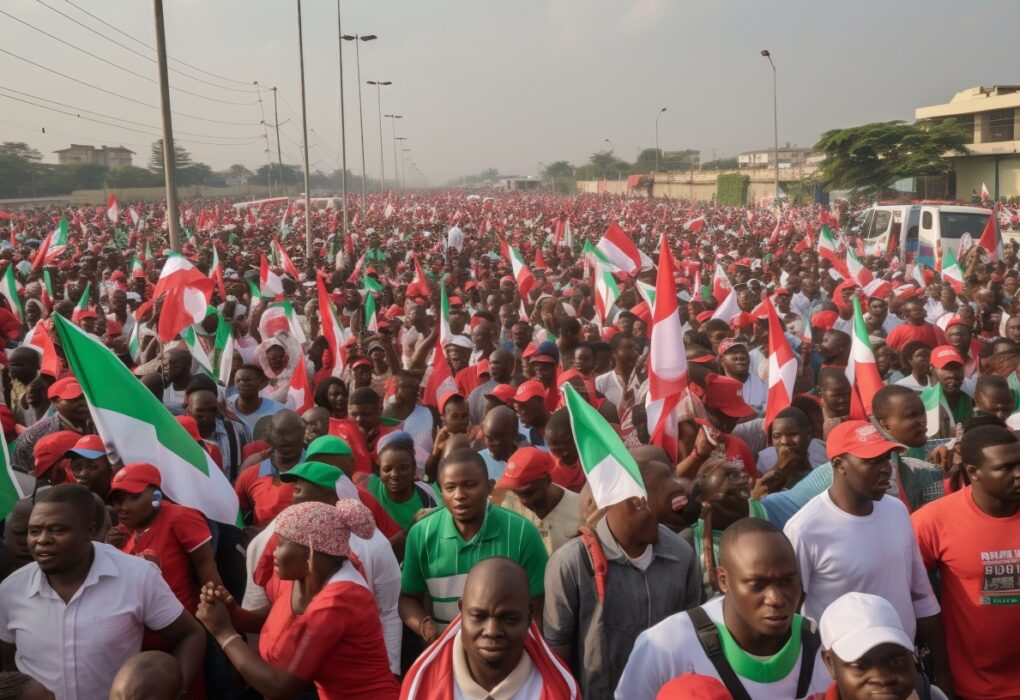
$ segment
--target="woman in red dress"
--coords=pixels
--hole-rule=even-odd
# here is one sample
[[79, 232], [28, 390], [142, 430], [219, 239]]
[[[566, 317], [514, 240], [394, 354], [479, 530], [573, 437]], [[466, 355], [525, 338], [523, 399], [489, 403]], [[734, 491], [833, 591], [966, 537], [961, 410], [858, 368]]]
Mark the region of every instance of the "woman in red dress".
[[[287, 508], [276, 518], [275, 531], [279, 542], [274, 552], [274, 577], [267, 588], [272, 587], [272, 606], [255, 612], [240, 609], [223, 588], [208, 584], [203, 587], [197, 616], [220, 645], [230, 662], [255, 690], [268, 697], [292, 697], [314, 684], [320, 700], [353, 699], [396, 699], [400, 689], [390, 669], [374, 596], [352, 561], [349, 540], [352, 533], [364, 538], [370, 537], [375, 528], [370, 511], [357, 501], [342, 499], [334, 506], [317, 502], [305, 502]], [[245, 643], [236, 629], [260, 633], [259, 655]]]

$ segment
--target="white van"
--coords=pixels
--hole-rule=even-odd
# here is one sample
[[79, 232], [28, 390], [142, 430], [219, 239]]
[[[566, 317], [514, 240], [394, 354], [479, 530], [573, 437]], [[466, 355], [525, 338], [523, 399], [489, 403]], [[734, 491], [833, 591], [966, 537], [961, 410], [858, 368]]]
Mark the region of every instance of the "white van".
[[863, 238], [866, 252], [870, 255], [879, 255], [885, 257], [899, 256], [901, 263], [918, 262], [932, 268], [940, 267], [943, 248], [948, 244], [958, 258], [962, 240], [968, 236], [971, 245], [976, 244], [993, 212], [986, 208], [929, 202], [922, 202], [917, 204], [895, 205], [876, 205], [866, 210], [862, 217], [859, 234]]

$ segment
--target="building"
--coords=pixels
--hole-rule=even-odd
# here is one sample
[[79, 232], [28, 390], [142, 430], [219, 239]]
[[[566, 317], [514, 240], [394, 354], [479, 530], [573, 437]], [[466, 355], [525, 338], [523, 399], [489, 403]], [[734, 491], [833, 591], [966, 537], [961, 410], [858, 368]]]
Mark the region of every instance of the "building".
[[952, 157], [956, 181], [956, 198], [967, 201], [980, 192], [982, 184], [986, 184], [993, 198], [1020, 196], [1020, 85], [996, 85], [989, 88], [978, 86], [958, 92], [948, 103], [917, 108], [915, 112], [916, 120], [952, 119], [970, 136], [967, 155]]
[[67, 148], [55, 151], [60, 165], [72, 165], [85, 164], [100, 165], [110, 168], [132, 165], [132, 156], [134, 152], [122, 146], [103, 146], [99, 148], [89, 145], [72, 144]]
[[502, 179], [503, 189], [508, 192], [531, 191], [540, 189], [542, 184], [541, 180], [524, 177], [508, 177]]
[[[737, 159], [739, 169], [775, 168], [775, 148], [767, 148], [738, 154]], [[804, 165], [817, 155], [811, 148], [801, 148], [788, 144], [778, 149], [778, 160], [780, 169], [790, 168]]]

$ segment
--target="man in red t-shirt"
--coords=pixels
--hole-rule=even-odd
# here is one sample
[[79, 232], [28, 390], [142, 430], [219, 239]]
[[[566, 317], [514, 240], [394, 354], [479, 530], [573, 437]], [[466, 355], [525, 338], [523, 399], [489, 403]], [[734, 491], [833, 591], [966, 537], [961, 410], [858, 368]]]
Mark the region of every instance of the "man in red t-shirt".
[[946, 336], [942, 329], [926, 321], [926, 312], [921, 299], [914, 297], [903, 302], [900, 309], [900, 314], [905, 322], [892, 330], [887, 337], [887, 345], [898, 352], [908, 343], [912, 341], [920, 341], [932, 348], [941, 345], [947, 344]]
[[197, 608], [199, 586], [206, 582], [222, 583], [213, 555], [210, 530], [203, 516], [196, 510], [168, 502], [161, 492], [161, 475], [156, 467], [148, 463], [132, 463], [124, 466], [113, 478], [110, 491], [110, 500], [121, 524], [109, 530], [106, 542], [126, 552], [153, 561], [160, 569], [163, 577], [183, 606], [193, 614]]
[[267, 437], [271, 450], [254, 455], [245, 461], [244, 467], [235, 484], [241, 511], [246, 517], [250, 514], [251, 524], [259, 528], [263, 527], [293, 502], [293, 493], [291, 485], [281, 482], [279, 475], [287, 471], [302, 460], [304, 447], [304, 426], [299, 416], [291, 410], [283, 409], [272, 416]]
[[971, 485], [924, 506], [911, 516], [923, 562], [929, 569], [938, 569], [942, 585], [941, 604], [952, 679], [957, 697], [990, 700], [1016, 699], [1020, 681], [1020, 666], [1017, 655], [1016, 631], [1020, 625], [1020, 441], [1006, 427], [985, 424], [967, 431], [961, 441], [961, 454]]
[[378, 394], [370, 387], [359, 387], [352, 392], [348, 401], [348, 419], [334, 419], [330, 421], [329, 433], [343, 439], [352, 449], [354, 461], [354, 473], [370, 475], [378, 464], [377, 446], [379, 438], [400, 428], [396, 426], [387, 426], [382, 421], [382, 401]]

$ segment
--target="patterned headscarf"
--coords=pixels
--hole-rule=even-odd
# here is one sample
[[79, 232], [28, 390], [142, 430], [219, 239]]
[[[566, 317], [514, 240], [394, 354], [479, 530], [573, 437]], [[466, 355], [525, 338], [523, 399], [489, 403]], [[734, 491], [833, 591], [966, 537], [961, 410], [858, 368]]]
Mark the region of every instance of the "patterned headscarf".
[[277, 517], [275, 528], [276, 534], [313, 550], [337, 557], [349, 558], [351, 554], [349, 539], [352, 533], [364, 539], [371, 537], [376, 527], [371, 512], [357, 500], [342, 499], [334, 506], [318, 502], [306, 502], [290, 506]]

